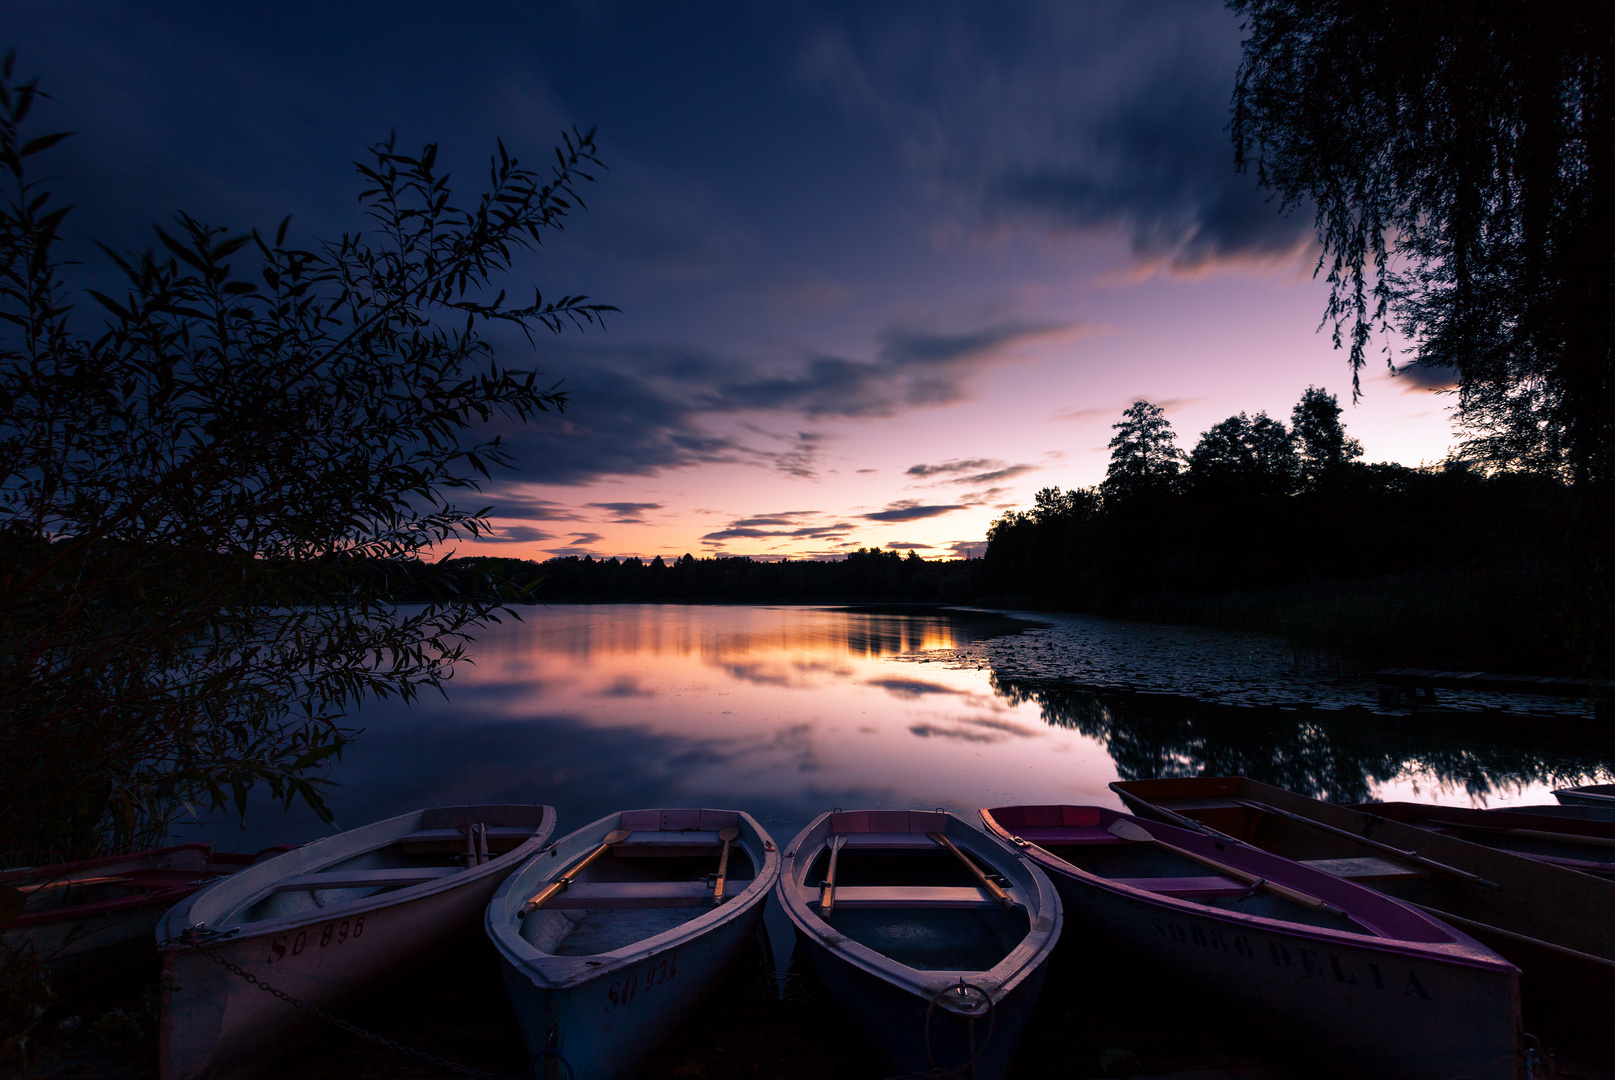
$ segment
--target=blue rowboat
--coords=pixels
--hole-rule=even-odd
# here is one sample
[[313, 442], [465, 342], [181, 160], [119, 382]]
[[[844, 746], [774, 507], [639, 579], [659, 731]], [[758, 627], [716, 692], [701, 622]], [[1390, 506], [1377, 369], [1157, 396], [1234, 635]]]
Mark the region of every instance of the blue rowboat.
[[1060, 901], [1049, 879], [1017, 851], [946, 812], [871, 810], [822, 814], [790, 843], [779, 885], [779, 900], [796, 928], [799, 952], [808, 967], [873, 1043], [884, 1048], [897, 1072], [997, 1080], [1005, 1075], [1037, 998], [1062, 922]]
[[1068, 935], [1073, 942], [1105, 942], [1134, 965], [1146, 964], [1145, 977], [1216, 1002], [1231, 1016], [1307, 1054], [1321, 1072], [1402, 1080], [1463, 1077], [1472, 1080], [1515, 1080], [1519, 1073], [1519, 970], [1486, 947], [1420, 910], [1353, 882], [1246, 845], [1140, 819], [1099, 806], [1005, 806], [980, 811], [990, 832], [1022, 847], [1053, 880], [1069, 913]]
[[507, 990], [531, 1053], [535, 1080], [612, 1080], [629, 1077], [722, 975], [758, 931], [766, 898], [779, 873], [780, 857], [770, 837], [750, 815], [735, 810], [653, 809], [613, 813], [567, 836], [517, 870], [494, 895], [486, 911], [486, 929], [499, 954]]
[[331, 1010], [356, 991], [471, 928], [502, 879], [547, 842], [554, 830], [554, 808], [534, 805], [494, 805], [418, 810], [310, 843], [240, 870], [169, 909], [155, 929], [164, 956], [165, 1000], [159, 1028], [159, 1064], [162, 1080], [199, 1080], [203, 1077], [260, 1075], [271, 1071], [276, 1057], [295, 1046], [311, 1017], [226, 969], [213, 958], [222, 959], [266, 985], [316, 1007]]

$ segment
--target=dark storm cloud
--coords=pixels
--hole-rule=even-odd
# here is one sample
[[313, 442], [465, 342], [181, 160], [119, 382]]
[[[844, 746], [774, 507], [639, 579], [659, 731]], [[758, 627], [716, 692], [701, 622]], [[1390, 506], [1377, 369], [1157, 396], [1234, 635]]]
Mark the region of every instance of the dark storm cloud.
[[860, 515], [865, 520], [881, 522], [902, 522], [920, 520], [938, 516], [965, 508], [962, 504], [946, 505], [920, 505], [917, 500], [902, 500], [891, 504], [881, 511]]
[[1279, 215], [1249, 176], [1234, 172], [1232, 148], [1225, 131], [1239, 46], [1238, 19], [1218, 6], [1186, 0], [1177, 4], [1030, 4], [1009, 8], [857, 9], [806, 42], [799, 61], [802, 78], [853, 115], [893, 133], [910, 164], [974, 208], [986, 226], [1015, 225], [1056, 232], [1102, 228], [1122, 231], [1139, 258], [1190, 270], [1215, 261], [1270, 257], [1292, 252], [1311, 235], [1310, 214]]
[[591, 508], [607, 510], [611, 517], [612, 523], [625, 524], [644, 524], [644, 511], [661, 509], [661, 503], [613, 502], [593, 502], [585, 505]]

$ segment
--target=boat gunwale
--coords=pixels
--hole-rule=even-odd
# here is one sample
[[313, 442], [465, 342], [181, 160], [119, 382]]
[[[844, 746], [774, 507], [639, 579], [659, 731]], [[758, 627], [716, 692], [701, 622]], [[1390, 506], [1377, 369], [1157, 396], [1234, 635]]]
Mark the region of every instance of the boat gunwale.
[[[1517, 967], [1465, 933], [1407, 903], [1349, 879], [1337, 879], [1344, 885], [1375, 894], [1453, 937], [1448, 942], [1417, 942], [1385, 934], [1357, 933], [1272, 917], [1238, 912], [1159, 893], [1096, 874], [1039, 848], [1026, 849], [1033, 860], [1048, 870], [1134, 901], [1169, 908], [1186, 916], [1229, 921], [1279, 933], [1319, 938], [1358, 948], [1449, 961], [1480, 969], [1499, 971], [1518, 971]], [[1016, 835], [1037, 845], [1036, 837], [1011, 832], [990, 817], [991, 811], [1010, 807], [993, 807], [980, 809], [989, 830], [1003, 840]], [[1169, 824], [1143, 819], [1137, 819], [1151, 830], [1169, 829], [1178, 834], [1190, 832]], [[1124, 818], [1133, 819], [1132, 815], [1113, 810]], [[1347, 908], [1347, 916], [1356, 918]]]
[[[484, 917], [485, 931], [502, 958], [542, 991], [570, 990], [639, 964], [647, 958], [680, 948], [739, 918], [764, 901], [776, 882], [781, 864], [780, 852], [769, 833], [747, 811], [719, 808], [701, 808], [707, 811], [736, 814], [742, 825], [740, 843], [757, 873], [746, 887], [710, 909], [660, 933], [606, 952], [566, 956], [545, 952], [521, 937], [519, 920], [511, 911], [511, 893], [544, 887], [569, 868], [576, 857], [587, 853], [627, 814], [693, 809], [661, 807], [615, 811], [556, 840], [544, 853], [536, 853], [506, 877], [487, 904]], [[555, 865], [539, 876], [523, 879], [529, 865], [541, 857], [555, 857]], [[743, 842], [749, 826], [757, 844]], [[580, 841], [566, 857], [566, 845]]]
[[[809, 907], [809, 899], [817, 890], [797, 881], [798, 873], [808, 874], [829, 838], [830, 811], [818, 816], [794, 838], [786, 853], [792, 869], [781, 873], [777, 893], [782, 907], [798, 931], [831, 953], [838, 954], [871, 975], [922, 998], [931, 998], [966, 976], [997, 1005], [1045, 963], [1059, 939], [1063, 923], [1063, 908], [1057, 892], [1046, 874], [1015, 847], [971, 825], [959, 815], [943, 811], [947, 819], [946, 836], [970, 854], [979, 856], [997, 872], [1014, 871], [1022, 880], [1018, 890], [1026, 900], [1036, 896], [1036, 907], [1018, 900], [1016, 904], [1027, 912], [1029, 927], [1026, 935], [993, 966], [987, 970], [943, 969], [928, 971], [911, 967], [839, 933]], [[902, 903], [890, 906], [901, 911]]]
[[[462, 872], [395, 889], [385, 890], [308, 912], [267, 920], [240, 922], [237, 916], [272, 893], [277, 883], [299, 874], [317, 873], [334, 864], [385, 848], [414, 831], [427, 811], [453, 811], [459, 806], [422, 808], [316, 840], [250, 866], [205, 887], [171, 907], [159, 923], [156, 932], [159, 946], [171, 950], [188, 948], [178, 940], [186, 929], [198, 925], [229, 934], [232, 943], [282, 934], [307, 925], [361, 916], [474, 884], [496, 874], [506, 874], [549, 842], [557, 821], [553, 806], [534, 804], [494, 804], [504, 807], [540, 808], [542, 815], [531, 836], [515, 847], [475, 867], [466, 867]], [[190, 920], [197, 907], [228, 897], [235, 892], [240, 898], [227, 899], [216, 923], [204, 920], [199, 924]], [[484, 809], [489, 804], [466, 804], [464, 808]]]
[[[155, 888], [143, 894], [124, 896], [65, 907], [24, 913], [0, 926], [0, 931], [9, 932], [16, 929], [53, 923], [89, 919], [128, 911], [132, 913], [146, 907], [169, 906], [211, 883], [207, 878], [214, 856], [211, 845], [205, 842], [191, 842], [122, 855], [107, 856], [67, 863], [0, 871], [0, 886], [14, 886], [16, 882], [55, 881], [80, 871], [108, 867], [121, 863], [151, 859], [181, 851], [199, 849], [207, 856], [204, 866], [198, 873], [205, 876], [198, 882]], [[229, 874], [218, 874], [214, 878], [223, 878]]]

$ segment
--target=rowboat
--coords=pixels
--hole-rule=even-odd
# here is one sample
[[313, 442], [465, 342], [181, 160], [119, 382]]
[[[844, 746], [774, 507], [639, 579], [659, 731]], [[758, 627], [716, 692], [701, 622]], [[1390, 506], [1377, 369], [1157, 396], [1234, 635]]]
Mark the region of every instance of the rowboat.
[[1345, 807], [1328, 804], [1242, 777], [1199, 777], [1112, 783], [1112, 787], [1133, 812], [1150, 820], [1210, 827], [1219, 834], [1364, 884], [1409, 903], [1466, 932], [1521, 968], [1521, 998], [1526, 1029], [1560, 1046], [1603, 1057], [1615, 1057], [1615, 1034], [1608, 1022], [1615, 1000], [1615, 882]]
[[608, 1080], [629, 1077], [723, 974], [759, 930], [766, 897], [779, 873], [779, 854], [767, 832], [748, 814], [730, 809], [649, 809], [613, 813], [559, 840], [546, 852], [529, 860], [500, 887], [487, 907], [485, 925], [498, 953], [508, 993], [533, 1059], [533, 1080]]
[[896, 1072], [998, 1080], [1005, 1075], [1040, 991], [1062, 924], [1061, 904], [1048, 877], [1017, 851], [944, 811], [870, 810], [821, 814], [789, 845], [778, 891], [780, 902], [796, 929], [799, 956], [873, 1043], [885, 1049]]
[[1567, 806], [1583, 806], [1611, 811], [1615, 811], [1615, 784], [1593, 784], [1553, 790], [1553, 794], [1560, 804]]
[[1604, 877], [1615, 877], [1615, 822], [1543, 816], [1506, 809], [1483, 810], [1403, 802], [1358, 804], [1354, 809], [1481, 845], [1508, 851], [1521, 856]]
[[155, 956], [152, 934], [166, 909], [216, 879], [240, 870], [260, 858], [291, 849], [280, 845], [250, 856], [215, 852], [208, 843], [190, 843], [116, 856], [0, 872], [0, 890], [11, 902], [11, 917], [3, 919], [5, 945], [11, 949], [27, 946], [47, 965], [54, 980], [71, 981]]
[[1411, 906], [1359, 885], [1254, 848], [1168, 825], [1151, 823], [1099, 806], [1004, 806], [980, 811], [990, 833], [1018, 846], [1052, 879], [1068, 914], [1068, 934], [1108, 942], [1129, 966], [1141, 963], [1249, 1027], [1305, 1049], [1330, 1048], [1325, 1065], [1354, 1076], [1401, 1078], [1462, 1077], [1515, 1080], [1520, 1062], [1518, 969], [1466, 935]]
[[502, 880], [551, 838], [555, 812], [548, 806], [496, 805], [421, 809], [307, 844], [245, 869], [169, 909], [155, 931], [165, 955], [163, 979], [168, 992], [160, 1023], [159, 1058], [162, 1080], [255, 1075], [269, 1070], [277, 1053], [293, 1046], [309, 1015], [244, 979], [243, 974], [312, 1006], [328, 1010], [356, 990], [471, 927]]

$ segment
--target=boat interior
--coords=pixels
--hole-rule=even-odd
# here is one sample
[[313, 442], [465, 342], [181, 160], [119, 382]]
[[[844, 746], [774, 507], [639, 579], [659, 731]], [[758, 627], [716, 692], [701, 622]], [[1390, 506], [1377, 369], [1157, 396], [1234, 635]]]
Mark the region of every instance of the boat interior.
[[147, 902], [168, 901], [215, 878], [242, 868], [257, 856], [217, 855], [204, 843], [192, 843], [119, 858], [99, 859], [37, 872], [17, 871], [0, 876], [0, 883], [16, 888], [26, 898], [21, 918], [48, 918], [57, 913], [94, 906], [98, 908], [138, 906]]
[[1532, 816], [1507, 810], [1485, 811], [1402, 803], [1380, 803], [1362, 807], [1366, 812], [1468, 842], [1551, 862], [1603, 876], [1615, 875], [1615, 825], [1595, 820], [1533, 820]]
[[[1004, 807], [987, 812], [999, 826], [1088, 874], [1155, 894], [1242, 914], [1351, 933], [1366, 933], [1416, 941], [1447, 941], [1438, 929], [1411, 912], [1372, 896], [1363, 898], [1355, 914], [1316, 909], [1206, 864], [1207, 858], [1310, 895], [1311, 882], [1281, 880], [1266, 856], [1261, 865], [1239, 866], [1254, 856], [1248, 849], [1179, 835], [1169, 844], [1121, 839], [1108, 829], [1115, 820], [1137, 820], [1100, 807]], [[1324, 859], [1302, 865], [1344, 877], [1424, 876], [1419, 872], [1384, 860], [1357, 858]], [[1171, 848], [1190, 844], [1188, 851], [1207, 844], [1211, 850], [1195, 852], [1201, 859]]]
[[423, 811], [416, 828], [379, 846], [340, 859], [314, 872], [292, 875], [275, 880], [268, 891], [254, 895], [241, 908], [224, 914], [219, 923], [250, 923], [308, 915], [378, 895], [453, 876], [503, 855], [529, 840], [544, 824], [545, 807], [522, 805], [436, 807]]
[[901, 964], [922, 971], [987, 971], [1000, 962], [1029, 934], [1030, 920], [1024, 902], [1003, 907], [978, 880], [978, 872], [1014, 897], [1015, 884], [977, 854], [957, 845], [951, 851], [928, 834], [945, 834], [948, 815], [902, 811], [871, 811], [832, 815], [829, 839], [813, 859], [803, 881], [820, 889], [817, 899], [809, 905], [837, 932]]
[[[741, 825], [737, 812], [705, 810], [625, 811], [617, 825], [630, 834], [569, 876], [569, 883], [519, 923], [520, 937], [539, 950], [554, 956], [590, 956], [618, 950], [671, 930], [712, 910], [724, 844], [719, 831]], [[758, 870], [746, 845], [738, 838], [731, 842], [724, 874], [724, 899], [733, 898], [752, 884]], [[557, 878], [548, 874], [533, 883], [534, 894]], [[585, 850], [563, 866], [576, 865]]]

